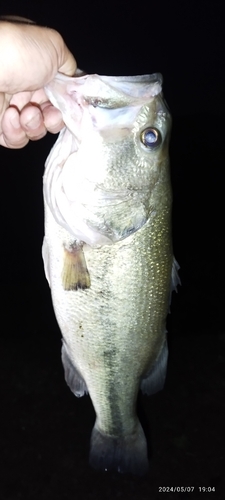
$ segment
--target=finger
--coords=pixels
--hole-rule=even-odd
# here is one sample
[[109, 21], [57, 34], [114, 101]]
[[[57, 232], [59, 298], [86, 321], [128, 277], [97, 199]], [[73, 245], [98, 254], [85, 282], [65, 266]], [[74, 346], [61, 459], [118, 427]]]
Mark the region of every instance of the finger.
[[20, 123], [22, 128], [28, 137], [29, 139], [36, 140], [44, 136], [47, 132], [45, 126], [41, 109], [35, 104], [29, 103], [22, 110], [20, 114]]
[[45, 126], [48, 131], [52, 133], [58, 133], [65, 125], [63, 121], [62, 115], [60, 111], [53, 106], [49, 102], [42, 105], [41, 104], [41, 108], [43, 116]]
[[29, 141], [29, 139], [35, 141], [40, 139], [45, 136], [47, 132], [43, 119], [42, 112], [37, 106], [29, 104], [22, 111], [20, 115], [18, 111], [15, 107], [9, 107], [6, 111], [2, 121], [2, 128], [3, 136], [1, 142], [1, 144], [7, 147], [14, 148], [21, 148], [25, 146]]
[[41, 110], [37, 105], [29, 103], [24, 107], [20, 113], [15, 106], [10, 106], [6, 111], [2, 121], [2, 134], [0, 137], [0, 144], [6, 147], [15, 148], [22, 148], [28, 143], [29, 139], [35, 141], [40, 139], [46, 135], [47, 130], [52, 133], [57, 133], [65, 126], [60, 111], [55, 108], [47, 101], [41, 105]]
[[62, 119], [62, 116], [60, 111], [53, 107], [49, 101], [47, 101], [39, 107], [31, 103], [26, 106], [20, 113], [20, 122], [23, 129], [26, 133], [30, 139], [35, 140], [44, 136], [47, 132], [47, 130], [52, 133], [57, 133], [64, 127], [64, 123]]
[[44, 89], [40, 89], [38, 90], [33, 92], [27, 91], [22, 92], [18, 92], [9, 98], [10, 104], [15, 106], [21, 111], [25, 106], [31, 102], [35, 104], [40, 104], [45, 103], [48, 99], [44, 91]]
[[17, 109], [13, 107], [9, 107], [6, 111], [2, 119], [2, 134], [0, 142], [3, 146], [11, 148], [22, 148], [27, 144], [29, 140], [25, 132], [21, 127], [19, 113]]

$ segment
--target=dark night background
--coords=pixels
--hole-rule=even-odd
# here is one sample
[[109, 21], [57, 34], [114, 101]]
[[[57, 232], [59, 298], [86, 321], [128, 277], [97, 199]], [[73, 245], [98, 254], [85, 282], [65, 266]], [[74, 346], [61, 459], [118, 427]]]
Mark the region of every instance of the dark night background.
[[[22, 150], [0, 149], [1, 179], [1, 331], [0, 396], [1, 406], [0, 429], [0, 500], [142, 499], [179, 499], [212, 498], [225, 499], [225, 410], [224, 396], [225, 384], [224, 272], [224, 220], [222, 213], [224, 202], [225, 132], [224, 2], [187, 1], [181, 2], [137, 2], [96, 0], [92, 3], [65, 0], [53, 8], [50, 0], [16, 1], [8, 0], [7, 7], [1, 8], [1, 14], [15, 14], [34, 19], [37, 23], [52, 27], [60, 31], [77, 60], [79, 67], [90, 73], [121, 75], [161, 72], [164, 78], [164, 94], [173, 114], [173, 127], [170, 152], [174, 200], [173, 215], [174, 253], [181, 267], [180, 274], [182, 284], [177, 295], [173, 294], [172, 313], [168, 320], [170, 356], [165, 390], [149, 398], [140, 396], [138, 407], [149, 443], [150, 469], [147, 477], [137, 478], [111, 473], [101, 474], [90, 469], [88, 463], [89, 438], [94, 421], [94, 411], [89, 397], [77, 400], [65, 385], [60, 353], [61, 345], [60, 333], [53, 314], [48, 286], [44, 276], [41, 254], [43, 226], [42, 178], [45, 159], [57, 137], [49, 135], [41, 141], [31, 143]], [[194, 493], [161, 493], [159, 486], [195, 486]], [[216, 492], [200, 493], [199, 487], [215, 487]]]

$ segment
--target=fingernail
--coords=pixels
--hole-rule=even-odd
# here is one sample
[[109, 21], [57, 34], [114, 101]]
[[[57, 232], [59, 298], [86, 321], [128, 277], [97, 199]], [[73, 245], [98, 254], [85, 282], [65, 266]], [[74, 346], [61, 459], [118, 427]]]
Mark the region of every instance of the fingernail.
[[41, 124], [41, 119], [40, 112], [39, 112], [33, 117], [32, 118], [32, 119], [26, 123], [26, 127], [33, 130], [34, 129], [38, 128]]
[[10, 117], [10, 122], [13, 127], [13, 128], [18, 129], [19, 129], [21, 125], [20, 124], [19, 115], [17, 111], [15, 109], [15, 113]]

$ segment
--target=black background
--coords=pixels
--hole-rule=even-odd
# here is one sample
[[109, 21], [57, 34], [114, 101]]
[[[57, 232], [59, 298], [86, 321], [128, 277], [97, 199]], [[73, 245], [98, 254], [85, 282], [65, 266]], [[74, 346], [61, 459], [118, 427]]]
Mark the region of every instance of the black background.
[[[1, 390], [1, 413], [0, 440], [2, 459], [0, 489], [0, 500], [29, 499], [60, 499], [125, 498], [146, 500], [150, 498], [225, 498], [224, 417], [225, 362], [224, 301], [224, 206], [225, 130], [224, 11], [223, 2], [186, 1], [182, 2], [128, 2], [123, 0], [86, 2], [65, 1], [54, 6], [50, 1], [9, 1], [0, 13], [24, 16], [60, 31], [77, 60], [79, 67], [90, 73], [121, 75], [161, 72], [164, 78], [164, 93], [173, 117], [173, 129], [170, 148], [172, 181], [174, 197], [173, 214], [174, 252], [179, 263], [182, 286], [173, 298], [172, 313], [168, 320], [170, 355], [167, 379], [164, 391], [150, 398], [140, 397], [139, 408], [149, 443], [150, 471], [146, 477], [139, 479], [114, 473], [102, 474], [91, 470], [88, 465], [89, 438], [94, 421], [94, 413], [89, 397], [78, 400], [71, 394], [64, 383], [60, 357], [60, 333], [53, 314], [48, 286], [44, 276], [41, 254], [43, 227], [42, 177], [45, 160], [56, 138], [50, 135], [17, 151], [0, 148], [1, 184], [1, 360], [0, 366]], [[160, 493], [159, 486], [195, 486], [194, 493]], [[216, 487], [216, 493], [199, 493], [201, 486]]]

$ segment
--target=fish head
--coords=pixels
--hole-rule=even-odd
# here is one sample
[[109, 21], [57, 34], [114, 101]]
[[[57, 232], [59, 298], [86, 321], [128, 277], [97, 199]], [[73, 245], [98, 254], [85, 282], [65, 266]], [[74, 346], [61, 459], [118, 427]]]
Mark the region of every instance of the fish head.
[[46, 93], [53, 105], [61, 111], [66, 128], [61, 134], [47, 161], [44, 188], [47, 202], [55, 218], [61, 224], [75, 237], [91, 245], [111, 244], [121, 240], [139, 229], [148, 219], [150, 212], [154, 212], [154, 187], [168, 169], [168, 142], [171, 123], [170, 114], [162, 95], [162, 74], [145, 75], [129, 77], [112, 77], [96, 75], [86, 75], [80, 72], [74, 78], [58, 74], [46, 87]]

